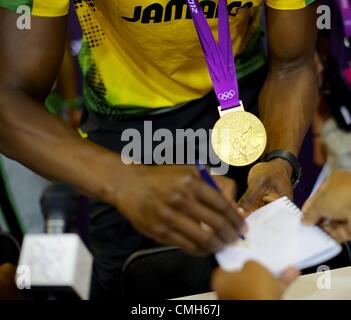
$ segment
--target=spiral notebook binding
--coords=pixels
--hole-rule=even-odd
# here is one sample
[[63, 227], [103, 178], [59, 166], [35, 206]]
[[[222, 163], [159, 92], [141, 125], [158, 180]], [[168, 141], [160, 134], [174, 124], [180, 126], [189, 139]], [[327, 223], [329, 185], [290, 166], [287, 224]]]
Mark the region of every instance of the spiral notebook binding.
[[291, 209], [300, 217], [302, 217], [302, 213], [301, 211], [289, 198], [285, 197], [284, 200], [285, 204]]
[[[284, 199], [285, 204], [291, 209], [300, 217], [302, 218], [303, 216], [303, 214], [299, 207], [293, 202], [288, 198], [286, 196]], [[309, 227], [313, 228], [316, 232], [317, 232], [324, 235], [326, 240], [330, 241], [330, 240], [334, 241], [332, 237], [326, 232], [321, 228], [318, 226], [314, 225]]]

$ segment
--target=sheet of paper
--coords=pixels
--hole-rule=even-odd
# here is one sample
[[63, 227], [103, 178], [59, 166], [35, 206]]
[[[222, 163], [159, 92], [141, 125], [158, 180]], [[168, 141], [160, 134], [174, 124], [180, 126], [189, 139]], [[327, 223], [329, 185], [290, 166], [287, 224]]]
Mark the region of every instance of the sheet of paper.
[[325, 261], [335, 256], [341, 251], [341, 247], [337, 243], [316, 226], [305, 226], [301, 224], [302, 213], [288, 198], [284, 197], [256, 211], [246, 219], [249, 230], [245, 240], [240, 240], [236, 243], [228, 247], [216, 255], [218, 262], [222, 268], [229, 271], [241, 269], [246, 262], [251, 260], [259, 262], [269, 269], [273, 273], [278, 275], [286, 268], [290, 266], [295, 266], [299, 268], [304, 268], [316, 265]]

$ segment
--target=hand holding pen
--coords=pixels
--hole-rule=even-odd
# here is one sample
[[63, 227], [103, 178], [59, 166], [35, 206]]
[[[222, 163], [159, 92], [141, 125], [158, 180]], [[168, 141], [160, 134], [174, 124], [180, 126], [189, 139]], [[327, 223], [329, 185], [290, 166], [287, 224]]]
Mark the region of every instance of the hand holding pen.
[[[222, 192], [221, 190], [215, 181], [209, 173], [205, 165], [201, 164], [198, 160], [197, 162], [196, 160], [195, 165], [201, 176], [212, 188], [221, 193]], [[243, 229], [244, 232], [242, 233], [246, 233], [247, 231], [247, 226], [245, 225]], [[241, 233], [240, 238], [243, 240], [245, 240], [245, 236], [242, 234]]]

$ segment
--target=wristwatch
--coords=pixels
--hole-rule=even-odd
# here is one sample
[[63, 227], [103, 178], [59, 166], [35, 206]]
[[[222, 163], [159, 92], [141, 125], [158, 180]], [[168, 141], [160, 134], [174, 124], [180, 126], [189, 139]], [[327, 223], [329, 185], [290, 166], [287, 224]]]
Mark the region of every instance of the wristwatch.
[[287, 151], [281, 150], [275, 150], [265, 155], [264, 156], [262, 160], [264, 162], [268, 162], [274, 159], [280, 158], [285, 160], [290, 163], [293, 169], [292, 182], [292, 186], [294, 190], [297, 186], [300, 180], [302, 173], [302, 168], [298, 159], [291, 153]]

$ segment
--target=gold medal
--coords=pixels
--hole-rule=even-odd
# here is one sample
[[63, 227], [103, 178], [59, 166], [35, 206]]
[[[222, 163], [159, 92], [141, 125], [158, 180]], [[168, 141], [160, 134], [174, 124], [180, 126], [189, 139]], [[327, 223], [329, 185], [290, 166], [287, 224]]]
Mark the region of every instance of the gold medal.
[[233, 166], [246, 166], [256, 161], [263, 153], [266, 147], [267, 141], [267, 135], [263, 123], [254, 115], [239, 107], [239, 111], [237, 107], [223, 112], [220, 111], [221, 117], [214, 126], [211, 137], [213, 149], [217, 156], [223, 161]]
[[230, 32], [229, 17], [227, 7], [227, 0], [218, 0], [218, 44], [214, 37], [198, 0], [187, 0], [188, 6], [203, 49], [209, 72], [217, 98], [221, 106], [225, 111], [219, 110], [221, 118], [217, 122], [214, 127], [211, 138], [214, 151], [221, 160], [233, 166], [246, 166], [256, 161], [263, 153], [266, 147], [267, 141], [267, 135], [264, 127], [261, 121], [251, 113], [245, 112], [240, 100], [238, 80], [237, 76]]

